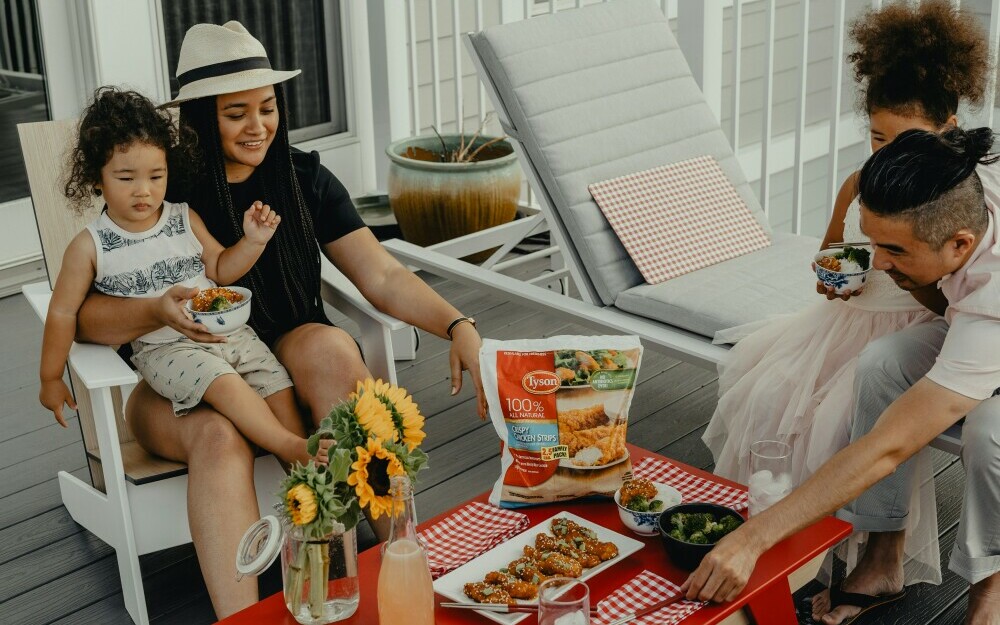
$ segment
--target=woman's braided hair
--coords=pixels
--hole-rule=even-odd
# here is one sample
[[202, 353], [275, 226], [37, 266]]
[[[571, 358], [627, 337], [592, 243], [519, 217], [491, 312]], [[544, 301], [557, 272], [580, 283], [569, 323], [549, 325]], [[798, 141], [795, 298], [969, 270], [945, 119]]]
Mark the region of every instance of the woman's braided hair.
[[899, 114], [922, 116], [941, 126], [957, 111], [959, 102], [964, 99], [977, 108], [983, 104], [991, 67], [987, 37], [975, 16], [957, 8], [947, 0], [928, 0], [916, 5], [906, 2], [892, 3], [880, 9], [867, 11], [854, 22], [850, 30], [850, 37], [856, 48], [848, 57], [861, 88], [859, 106], [867, 115], [878, 108]]
[[[296, 320], [306, 318], [317, 306], [321, 307], [320, 292], [320, 259], [312, 217], [304, 199], [292, 162], [288, 133], [286, 100], [282, 86], [277, 83], [274, 88], [279, 116], [278, 129], [261, 165], [257, 168], [264, 188], [263, 201], [274, 207], [281, 216], [283, 222], [268, 245], [275, 250], [289, 309]], [[180, 104], [181, 123], [189, 125], [200, 137], [201, 153], [198, 180], [199, 194], [214, 200], [214, 206], [194, 206], [199, 211], [222, 211], [228, 219], [223, 220], [230, 228], [229, 237], [215, 235], [223, 242], [228, 238], [233, 243], [243, 236], [242, 216], [247, 207], [235, 207], [229, 190], [219, 132], [215, 97], [205, 97]], [[251, 315], [252, 325], [257, 328], [269, 328], [275, 324], [274, 303], [261, 298], [255, 300]], [[260, 293], [264, 292], [262, 274], [259, 261], [237, 284]]]

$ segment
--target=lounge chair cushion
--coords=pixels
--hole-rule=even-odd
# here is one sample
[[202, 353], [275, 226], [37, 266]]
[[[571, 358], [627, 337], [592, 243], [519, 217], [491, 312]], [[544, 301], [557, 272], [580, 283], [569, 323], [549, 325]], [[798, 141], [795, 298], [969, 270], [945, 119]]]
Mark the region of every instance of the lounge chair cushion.
[[[501, 101], [507, 118], [506, 130], [520, 142], [543, 187], [542, 191], [565, 227], [597, 296], [607, 305], [612, 305], [620, 292], [645, 282], [589, 193], [588, 184], [704, 155], [712, 155], [766, 232], [771, 229], [726, 138], [693, 77], [662, 12], [653, 0], [619, 0], [490, 28], [470, 37]], [[690, 276], [701, 281], [701, 270]]]
[[797, 311], [816, 300], [815, 285], [816, 277], [807, 262], [819, 247], [819, 239], [782, 233], [772, 233], [772, 246], [654, 285], [643, 284], [624, 291], [617, 297], [615, 305], [622, 310], [688, 330], [707, 337], [713, 337], [717, 331], [760, 320], [773, 315]]

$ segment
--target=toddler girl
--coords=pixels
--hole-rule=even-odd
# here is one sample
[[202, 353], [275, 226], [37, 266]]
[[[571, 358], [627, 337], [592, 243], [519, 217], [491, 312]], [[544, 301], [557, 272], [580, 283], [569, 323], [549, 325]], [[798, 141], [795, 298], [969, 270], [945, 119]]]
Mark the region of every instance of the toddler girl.
[[[191, 133], [175, 127], [169, 115], [138, 93], [102, 87], [82, 117], [65, 193], [79, 210], [99, 194], [106, 203], [101, 215], [69, 243], [49, 306], [43, 338], [40, 400], [66, 428], [62, 405], [76, 406], [62, 376], [76, 329], [76, 316], [90, 289], [118, 297], [157, 298], [177, 284], [202, 290], [236, 282], [257, 261], [279, 224], [281, 217], [257, 201], [243, 214], [243, 237], [233, 246], [225, 249], [210, 235], [198, 215], [185, 204], [164, 202], [168, 173], [183, 173], [186, 164], [195, 162]], [[168, 326], [155, 329], [132, 342], [132, 361], [151, 388], [170, 400], [179, 418], [203, 400], [229, 419], [247, 438], [285, 462], [309, 462], [305, 439], [282, 424], [301, 424], [287, 372], [250, 328], [245, 326], [228, 335], [223, 343], [196, 343]], [[330, 442], [326, 442], [315, 460], [325, 461]]]

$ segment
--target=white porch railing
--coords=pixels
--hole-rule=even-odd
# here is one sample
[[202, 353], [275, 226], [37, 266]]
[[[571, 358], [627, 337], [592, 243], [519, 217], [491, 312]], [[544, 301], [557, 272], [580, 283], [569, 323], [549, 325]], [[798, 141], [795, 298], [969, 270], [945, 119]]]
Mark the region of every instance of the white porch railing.
[[[856, 91], [845, 58], [845, 26], [866, 9], [881, 7], [882, 0], [659, 0], [660, 7], [669, 18], [693, 72], [759, 194], [760, 202], [775, 228], [815, 235], [823, 233], [838, 187], [869, 153], [866, 129], [854, 109]], [[607, 0], [405, 0], [381, 0], [370, 12], [372, 29], [384, 34], [385, 58], [373, 51], [374, 83], [384, 86], [387, 109], [384, 140], [429, 132], [432, 125], [442, 131], [474, 130], [491, 107], [457, 34]], [[961, 6], [980, 16], [989, 34], [992, 55], [996, 58], [1000, 33], [1000, 0], [966, 0]], [[993, 125], [994, 105], [979, 112], [960, 116], [965, 126]], [[987, 102], [995, 102], [995, 85], [991, 85]], [[499, 134], [499, 126], [487, 129]], [[378, 181], [384, 187], [383, 170]]]

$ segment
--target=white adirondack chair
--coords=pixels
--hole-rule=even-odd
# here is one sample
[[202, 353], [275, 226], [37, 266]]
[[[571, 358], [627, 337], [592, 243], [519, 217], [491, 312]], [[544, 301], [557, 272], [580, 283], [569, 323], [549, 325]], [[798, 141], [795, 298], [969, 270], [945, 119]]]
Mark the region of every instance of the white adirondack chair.
[[[187, 466], [149, 455], [136, 443], [121, 410], [138, 377], [111, 347], [89, 344], [74, 344], [68, 362], [93, 486], [64, 471], [58, 474], [62, 501], [75, 521], [116, 549], [125, 605], [132, 619], [140, 625], [149, 623], [138, 556], [191, 542], [186, 509]], [[68, 206], [60, 185], [68, 151], [75, 138], [76, 120], [22, 124], [18, 126], [37, 221], [50, 281], [24, 286], [23, 293], [43, 323], [63, 253], [71, 238], [99, 213], [98, 202], [85, 215], [76, 215]], [[339, 271], [324, 259], [322, 293], [324, 300], [357, 323], [361, 330], [361, 346], [369, 368], [375, 376], [396, 382], [391, 334], [409, 334], [409, 326], [376, 310]], [[274, 456], [266, 455], [256, 459], [255, 484], [262, 515], [269, 513], [275, 491], [284, 474]]]
[[[771, 247], [654, 285], [647, 285], [587, 190], [588, 184], [708, 154], [714, 157], [764, 229], [771, 229], [722, 130], [697, 85], [663, 14], [652, 0], [617, 0], [468, 33], [463, 38], [505, 131], [509, 135], [582, 300], [572, 298], [400, 241], [388, 241], [385, 246], [404, 263], [480, 289], [503, 294], [516, 303], [557, 313], [562, 318], [606, 332], [637, 334], [646, 345], [682, 360], [713, 369], [726, 356], [727, 348], [710, 342], [718, 330], [799, 309], [816, 297], [809, 262], [820, 243], [816, 238], [773, 232]], [[935, 445], [954, 454], [960, 449], [960, 427], [955, 427], [937, 440]]]

